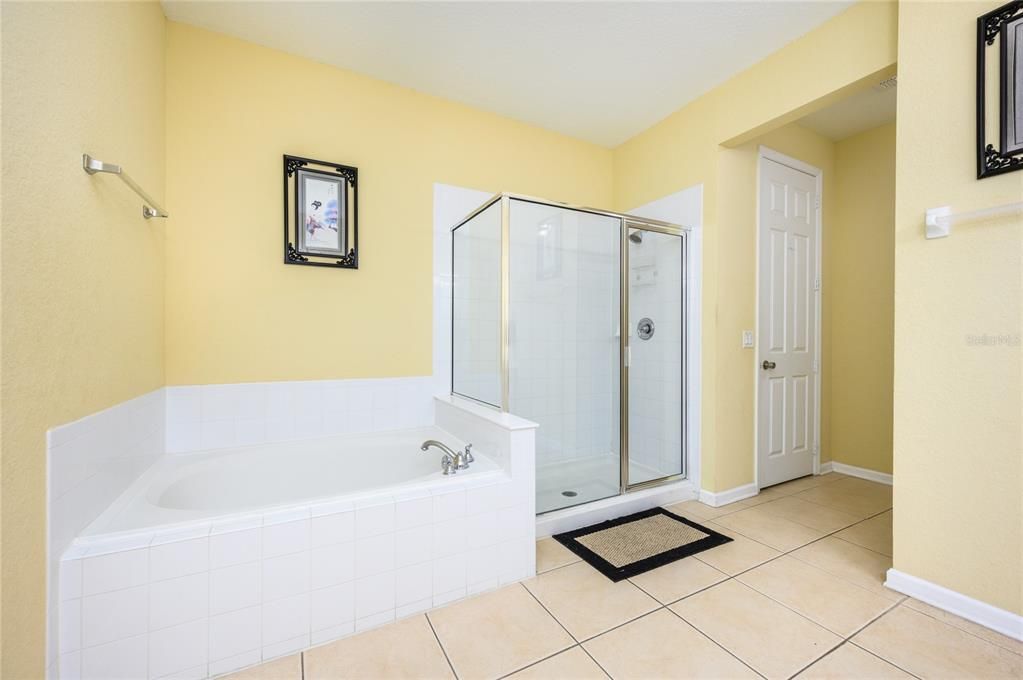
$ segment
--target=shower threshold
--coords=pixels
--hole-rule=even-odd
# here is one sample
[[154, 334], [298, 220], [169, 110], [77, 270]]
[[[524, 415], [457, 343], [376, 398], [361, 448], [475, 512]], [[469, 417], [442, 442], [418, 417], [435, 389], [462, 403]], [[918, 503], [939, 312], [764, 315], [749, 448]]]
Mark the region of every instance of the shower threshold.
[[[576, 459], [539, 465], [537, 469], [536, 486], [536, 513], [539, 515], [585, 504], [619, 495], [619, 454], [610, 454], [581, 459]], [[650, 468], [637, 462], [630, 462], [630, 480], [653, 479], [660, 475]]]

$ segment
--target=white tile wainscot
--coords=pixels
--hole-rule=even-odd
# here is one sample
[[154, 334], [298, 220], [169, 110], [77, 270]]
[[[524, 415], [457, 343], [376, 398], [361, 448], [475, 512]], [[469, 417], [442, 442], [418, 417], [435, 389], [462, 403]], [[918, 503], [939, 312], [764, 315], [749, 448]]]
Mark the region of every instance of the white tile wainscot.
[[67, 553], [60, 566], [60, 676], [66, 678], [146, 677], [204, 678], [240, 669], [535, 575], [534, 471], [536, 424], [455, 398], [439, 397], [434, 400], [436, 424], [497, 462], [502, 469], [464, 478], [447, 477], [408, 491], [373, 493], [259, 513], [221, 518], [182, 528], [78, 540]]
[[46, 664], [47, 678], [57, 675], [58, 657], [63, 641], [71, 642], [79, 636], [76, 621], [64, 623], [59, 618], [60, 592], [66, 589], [59, 577], [60, 558], [77, 535], [102, 512], [164, 453], [164, 392], [162, 388], [52, 429], [47, 432], [47, 622]]

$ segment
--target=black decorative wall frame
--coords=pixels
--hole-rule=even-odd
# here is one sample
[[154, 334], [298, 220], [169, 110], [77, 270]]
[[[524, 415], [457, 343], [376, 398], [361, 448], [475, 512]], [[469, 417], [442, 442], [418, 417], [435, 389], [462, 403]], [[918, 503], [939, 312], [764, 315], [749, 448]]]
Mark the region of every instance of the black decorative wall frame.
[[[358, 269], [358, 168], [304, 157], [283, 155], [284, 212], [284, 247], [283, 260], [285, 264], [354, 269]], [[321, 185], [331, 185], [339, 187], [338, 196], [337, 236], [338, 246], [336, 253], [329, 248], [311, 246], [301, 232], [306, 223], [304, 217], [309, 209], [300, 199], [304, 189], [299, 185], [304, 178], [320, 181]], [[322, 201], [312, 201], [318, 211], [322, 206]]]
[[[1015, 0], [977, 18], [977, 179], [1023, 169], [1023, 119], [1023, 92], [1019, 91], [1020, 74], [1015, 70], [1023, 67], [1023, 0]], [[999, 135], [998, 146], [987, 141], [986, 132], [987, 121], [985, 84], [987, 75], [988, 50], [996, 45], [999, 70], [999, 102], [998, 113]]]

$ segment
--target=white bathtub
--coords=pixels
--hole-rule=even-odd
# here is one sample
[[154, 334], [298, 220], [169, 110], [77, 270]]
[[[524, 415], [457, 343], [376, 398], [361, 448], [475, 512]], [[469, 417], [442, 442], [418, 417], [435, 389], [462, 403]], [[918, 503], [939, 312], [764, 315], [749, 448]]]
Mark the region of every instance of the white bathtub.
[[[534, 424], [449, 398], [437, 399], [435, 427], [167, 456], [145, 473], [79, 536], [60, 561], [59, 671], [60, 677], [204, 678], [236, 670], [532, 576], [535, 572]], [[439, 451], [421, 452], [420, 444], [434, 438], [458, 450], [471, 440], [475, 459], [469, 470], [442, 476]]]
[[84, 531], [79, 544], [125, 532], [173, 530], [220, 517], [294, 507], [324, 501], [336, 502], [346, 497], [357, 499], [372, 496], [385, 489], [391, 495], [423, 488], [441, 489], [488, 474], [492, 477], [502, 469], [477, 446], [476, 461], [468, 469], [444, 476], [440, 464], [442, 453], [435, 448], [423, 453], [419, 447], [426, 439], [436, 439], [459, 451], [466, 443], [436, 426], [406, 430], [309, 440], [167, 456], [136, 481], [128, 491]]

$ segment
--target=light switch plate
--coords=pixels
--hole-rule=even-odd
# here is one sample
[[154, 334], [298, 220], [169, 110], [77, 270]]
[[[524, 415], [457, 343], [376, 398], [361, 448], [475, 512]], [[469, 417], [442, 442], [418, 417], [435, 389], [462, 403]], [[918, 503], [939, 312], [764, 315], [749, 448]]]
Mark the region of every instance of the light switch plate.
[[752, 348], [754, 345], [753, 334], [753, 330], [743, 330], [742, 333], [742, 348]]

